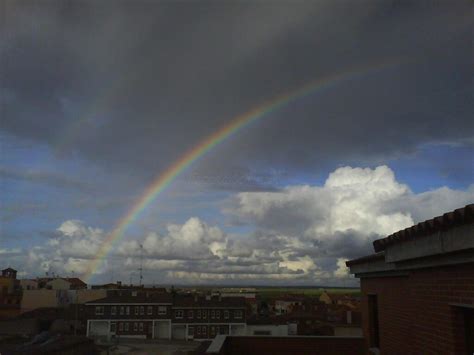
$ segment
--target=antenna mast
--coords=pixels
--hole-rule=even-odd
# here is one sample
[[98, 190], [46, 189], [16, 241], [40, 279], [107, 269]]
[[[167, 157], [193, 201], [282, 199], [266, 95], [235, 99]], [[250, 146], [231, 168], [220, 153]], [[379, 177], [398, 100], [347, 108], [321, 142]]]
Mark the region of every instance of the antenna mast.
[[138, 269], [139, 271], [139, 286], [142, 286], [142, 281], [143, 277], [142, 273], [143, 269], [143, 245], [141, 244], [139, 244], [140, 250], [140, 268]]

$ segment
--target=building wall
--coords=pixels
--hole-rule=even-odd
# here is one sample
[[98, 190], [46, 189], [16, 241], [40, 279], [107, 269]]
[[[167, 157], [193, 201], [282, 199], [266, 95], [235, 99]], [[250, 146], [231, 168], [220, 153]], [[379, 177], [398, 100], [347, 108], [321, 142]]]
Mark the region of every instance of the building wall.
[[22, 290], [31, 290], [38, 289], [38, 283], [36, 280], [26, 279], [21, 279], [20, 282], [20, 286]]
[[330, 296], [325, 291], [320, 295], [319, 300], [319, 301], [324, 303], [327, 304], [332, 304], [332, 300]]
[[361, 327], [351, 327], [338, 326], [334, 327], [334, 336], [346, 336], [344, 337], [351, 336], [363, 336], [363, 332]]
[[68, 292], [65, 290], [57, 290], [40, 289], [36, 290], [24, 290], [21, 303], [21, 313], [44, 307], [56, 307], [65, 306], [71, 302], [68, 296]]
[[410, 272], [408, 276], [367, 278], [361, 278], [363, 331], [365, 339], [369, 340], [369, 331], [368, 316], [369, 312], [368, 299], [368, 294], [376, 294], [378, 301], [378, 310], [380, 342], [380, 355], [399, 354], [465, 354], [463, 315], [463, 309], [450, 304], [462, 304], [474, 306], [474, 264], [464, 264], [459, 265], [415, 270]]
[[15, 288], [15, 283], [18, 281], [16, 280], [17, 279], [0, 276], [0, 295], [4, 294], [4, 295], [13, 293]]
[[269, 336], [257, 337], [253, 336], [251, 337], [227, 337], [223, 346], [218, 354], [225, 355], [258, 355], [262, 354], [283, 355], [291, 354], [294, 355], [317, 355], [321, 354], [328, 355], [365, 355], [363, 339], [355, 337], [343, 338], [345, 337], [267, 337]]
[[[103, 305], [99, 306], [95, 305], [87, 305], [87, 319], [105, 319], [109, 320], [118, 319], [128, 319], [132, 320], [137, 319], [169, 319], [171, 315], [171, 305], [164, 305], [160, 307], [166, 307], [166, 313], [161, 315], [158, 311], [158, 305], [142, 305], [124, 304], [122, 305]], [[103, 314], [96, 314], [96, 307], [103, 307]], [[151, 307], [151, 313], [148, 312], [149, 307]], [[123, 312], [121, 311], [123, 306]], [[115, 309], [115, 312], [112, 310]]]
[[88, 302], [104, 298], [107, 296], [107, 290], [105, 289], [82, 289], [84, 290], [79, 290], [75, 291], [77, 295], [77, 303], [82, 304], [86, 302]]
[[[275, 325], [269, 324], [267, 325], [247, 325], [246, 328], [246, 335], [252, 336], [253, 335], [259, 335], [280, 336], [288, 336], [288, 326], [287, 324], [281, 325]], [[264, 333], [269, 333], [267, 334], [262, 334]]]
[[[173, 323], [245, 323], [246, 317], [246, 312], [244, 308], [239, 309], [235, 308], [193, 308], [191, 309], [187, 308], [173, 307], [172, 316]], [[182, 317], [177, 318], [178, 312], [182, 311]], [[237, 317], [238, 312], [242, 317]]]

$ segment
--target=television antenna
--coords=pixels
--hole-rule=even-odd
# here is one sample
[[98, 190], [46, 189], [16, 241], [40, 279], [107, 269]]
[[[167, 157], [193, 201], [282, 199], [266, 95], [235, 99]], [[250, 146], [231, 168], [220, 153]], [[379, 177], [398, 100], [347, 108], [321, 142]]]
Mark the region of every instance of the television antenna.
[[140, 250], [140, 266], [138, 270], [139, 272], [139, 286], [142, 286], [143, 274], [142, 275], [143, 267], [143, 245], [141, 244], [139, 244]]

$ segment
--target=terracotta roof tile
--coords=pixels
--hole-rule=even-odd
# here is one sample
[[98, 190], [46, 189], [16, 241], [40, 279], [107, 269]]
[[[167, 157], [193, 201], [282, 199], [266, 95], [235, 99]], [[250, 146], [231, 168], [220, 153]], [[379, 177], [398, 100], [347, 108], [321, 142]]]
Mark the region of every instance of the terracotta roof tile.
[[372, 254], [355, 259], [347, 261], [346, 262], [346, 266], [350, 267], [350, 266], [367, 262], [373, 261], [379, 259], [384, 259], [384, 252], [380, 252], [378, 253]]
[[[400, 231], [394, 233], [382, 239], [375, 240], [373, 244], [375, 252], [382, 252], [387, 246], [407, 240], [430, 234], [457, 226], [474, 223], [474, 204], [469, 204], [462, 208], [457, 209], [451, 212], [446, 213], [441, 216], [436, 217]], [[351, 260], [350, 263], [353, 264], [357, 261], [364, 258], [359, 259]]]

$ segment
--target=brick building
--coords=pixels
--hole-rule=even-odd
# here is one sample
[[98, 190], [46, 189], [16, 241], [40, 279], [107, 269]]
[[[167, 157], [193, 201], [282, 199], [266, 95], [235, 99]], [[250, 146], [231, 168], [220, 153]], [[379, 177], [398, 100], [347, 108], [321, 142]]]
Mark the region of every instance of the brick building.
[[217, 337], [203, 354], [226, 355], [259, 355], [263, 354], [282, 355], [365, 355], [363, 337], [312, 336], [302, 337], [303, 336], [293, 337], [253, 336], [227, 336], [221, 335]]
[[19, 280], [17, 278], [17, 271], [11, 268], [7, 268], [2, 270], [0, 278], [0, 319], [7, 319], [15, 316], [20, 313], [20, 308], [21, 296]]
[[373, 354], [474, 354], [474, 205], [472, 204], [439, 217], [434, 218], [393, 234], [386, 238], [373, 241], [375, 254], [346, 262], [352, 273], [361, 279], [363, 332], [368, 347]]
[[167, 293], [161, 293], [122, 290], [104, 298], [86, 303], [87, 325], [87, 335], [93, 337], [123, 337], [173, 339], [197, 339], [202, 340], [214, 338], [217, 334], [245, 334], [246, 322], [246, 306], [244, 298], [200, 297], [196, 296], [174, 295]]
[[108, 338], [115, 337], [146, 338], [171, 339], [171, 316], [172, 296], [169, 294], [154, 294], [140, 293], [136, 290], [122, 294], [108, 296], [104, 298], [86, 303], [87, 329], [87, 336]]
[[245, 334], [246, 322], [246, 307], [245, 298], [232, 297], [224, 298], [218, 296], [214, 297], [183, 296], [177, 295], [173, 302], [172, 331], [174, 339], [211, 339], [220, 334]]

